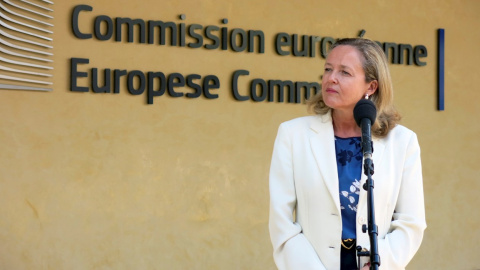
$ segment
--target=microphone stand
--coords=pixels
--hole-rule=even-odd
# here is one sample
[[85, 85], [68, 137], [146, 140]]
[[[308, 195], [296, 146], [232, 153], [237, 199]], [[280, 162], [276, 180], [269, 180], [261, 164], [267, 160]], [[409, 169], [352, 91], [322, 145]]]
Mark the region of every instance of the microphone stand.
[[[364, 174], [368, 177], [363, 187], [367, 192], [368, 227], [363, 223], [362, 228], [363, 234], [368, 231], [370, 242], [370, 251], [364, 249], [360, 246], [357, 246], [357, 251], [358, 261], [360, 261], [360, 256], [370, 256], [370, 270], [378, 270], [380, 265], [380, 257], [378, 251], [378, 243], [377, 239], [378, 233], [378, 227], [375, 222], [374, 201], [374, 183], [372, 177], [374, 173], [374, 166], [372, 158], [373, 148], [373, 143], [369, 136], [371, 128], [370, 120], [366, 119], [361, 121], [367, 121], [366, 125], [362, 125], [362, 148], [364, 159]], [[364, 140], [364, 138], [369, 138], [368, 140]]]

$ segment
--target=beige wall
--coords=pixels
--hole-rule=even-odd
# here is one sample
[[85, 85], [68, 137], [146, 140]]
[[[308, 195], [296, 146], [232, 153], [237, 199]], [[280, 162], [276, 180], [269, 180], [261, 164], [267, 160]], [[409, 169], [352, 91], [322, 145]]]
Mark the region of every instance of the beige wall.
[[[280, 57], [273, 49], [274, 34], [281, 32], [335, 37], [353, 37], [363, 28], [367, 37], [380, 41], [424, 45], [428, 48], [427, 67], [392, 65], [391, 69], [396, 91], [396, 103], [403, 115], [403, 124], [417, 132], [422, 149], [427, 220], [428, 226], [422, 247], [407, 269], [479, 269], [478, 249], [480, 218], [478, 210], [480, 183], [476, 178], [479, 173], [480, 100], [478, 66], [480, 62], [479, 1], [373, 1], [218, 1], [112, 1], [54, 1], [54, 83], [52, 92], [0, 90], [0, 269], [274, 269], [268, 232], [268, 172], [271, 152], [278, 125], [283, 121], [308, 114], [303, 104], [239, 102], [233, 99], [230, 90], [230, 75], [237, 69], [248, 69], [251, 74], [240, 83], [242, 90], [252, 78], [300, 81], [318, 81], [323, 65], [323, 58]], [[220, 19], [229, 18], [228, 28], [261, 29], [266, 35], [265, 54], [258, 54], [117, 42], [76, 39], [71, 32], [71, 10], [77, 4], [88, 4], [95, 10], [82, 14], [81, 29], [91, 28], [94, 16], [125, 17], [179, 22], [178, 15], [186, 14], [185, 24], [220, 25]], [[217, 100], [157, 97], [152, 105], [146, 105], [146, 95], [131, 96], [124, 87], [119, 95], [70, 92], [69, 87], [71, 57], [90, 58], [90, 64], [82, 66], [83, 71], [93, 67], [189, 74], [217, 75], [221, 82]], [[446, 28], [446, 111], [436, 111], [436, 32], [437, 28]]]

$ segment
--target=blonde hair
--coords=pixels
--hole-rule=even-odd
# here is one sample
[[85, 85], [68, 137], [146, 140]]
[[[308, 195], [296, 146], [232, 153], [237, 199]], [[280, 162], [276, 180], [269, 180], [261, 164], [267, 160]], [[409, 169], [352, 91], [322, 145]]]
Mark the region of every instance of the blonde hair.
[[[367, 83], [377, 79], [378, 84], [378, 88], [376, 92], [370, 96], [370, 100], [374, 103], [377, 109], [377, 117], [375, 122], [372, 126], [372, 134], [378, 137], [385, 137], [390, 130], [394, 128], [401, 118], [400, 114], [396, 110], [393, 103], [393, 87], [386, 57], [382, 49], [376, 42], [362, 38], [348, 38], [339, 40], [333, 44], [330, 50], [342, 45], [351, 46], [357, 49], [362, 57], [363, 69], [365, 73], [365, 79]], [[325, 104], [320, 90], [317, 94], [307, 101], [309, 111], [322, 115], [327, 113], [332, 109]]]

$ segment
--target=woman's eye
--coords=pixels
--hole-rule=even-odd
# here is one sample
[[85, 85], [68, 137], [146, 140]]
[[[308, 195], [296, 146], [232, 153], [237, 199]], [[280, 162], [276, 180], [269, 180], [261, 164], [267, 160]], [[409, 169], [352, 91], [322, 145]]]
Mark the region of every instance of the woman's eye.
[[331, 68], [325, 68], [324, 71], [327, 72], [331, 71]]
[[346, 75], [350, 75], [350, 73], [346, 71], [342, 71], [342, 74]]

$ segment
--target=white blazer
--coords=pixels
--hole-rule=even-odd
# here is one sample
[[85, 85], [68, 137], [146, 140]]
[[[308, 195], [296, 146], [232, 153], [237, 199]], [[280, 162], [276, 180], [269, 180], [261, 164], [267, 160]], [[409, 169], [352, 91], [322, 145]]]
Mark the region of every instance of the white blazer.
[[[270, 216], [269, 223], [270, 235], [274, 250], [274, 260], [280, 270], [288, 269], [293, 270], [324, 269], [335, 270], [340, 269], [340, 259], [342, 224], [334, 136], [331, 113], [322, 116], [318, 115], [299, 118], [280, 124], [274, 147], [269, 177], [270, 191]], [[404, 269], [417, 251], [421, 243], [426, 226], [425, 217], [420, 150], [415, 133], [398, 124], [384, 139], [373, 138], [374, 186], [375, 220], [378, 227], [378, 246], [381, 263], [380, 268], [389, 270]], [[357, 244], [370, 250], [369, 233], [362, 233], [362, 225], [367, 223], [367, 192], [361, 188], [357, 209]], [[361, 187], [367, 178], [362, 169]], [[370, 259], [366, 258], [362, 261], [361, 266]]]

